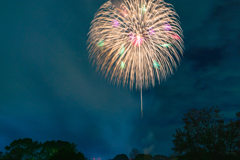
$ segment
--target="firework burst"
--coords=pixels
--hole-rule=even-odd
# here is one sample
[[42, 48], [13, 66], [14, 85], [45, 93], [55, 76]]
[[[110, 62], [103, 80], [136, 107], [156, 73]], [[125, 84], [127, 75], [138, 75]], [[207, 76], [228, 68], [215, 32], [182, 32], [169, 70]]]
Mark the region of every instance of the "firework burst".
[[111, 1], [108, 1], [101, 6], [97, 12], [91, 24], [90, 30], [88, 34], [88, 42], [89, 57], [92, 62], [101, 73], [112, 82], [118, 84], [132, 88], [140, 89], [145, 88], [153, 87], [156, 81], [160, 82], [168, 77], [166, 76], [173, 74], [174, 68], [176, 68], [180, 60], [183, 50], [182, 30], [179, 24], [179, 19], [172, 5], [167, 3], [162, 0], [121, 0], [121, 5], [118, 7], [114, 5]]

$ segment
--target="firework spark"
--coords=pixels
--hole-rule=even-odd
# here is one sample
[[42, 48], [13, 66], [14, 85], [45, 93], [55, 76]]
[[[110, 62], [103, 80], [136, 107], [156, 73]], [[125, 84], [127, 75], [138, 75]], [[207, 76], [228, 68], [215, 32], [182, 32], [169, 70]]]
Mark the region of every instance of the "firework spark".
[[162, 0], [121, 0], [121, 4], [120, 7], [115, 7], [110, 0], [109, 0], [100, 7], [91, 23], [90, 30], [88, 34], [88, 42], [89, 58], [99, 71], [111, 82], [121, 85], [142, 90], [144, 88], [153, 87], [157, 79], [158, 83], [167, 78], [167, 76], [171, 75], [179, 63], [183, 50], [182, 30], [179, 24], [179, 18], [172, 5], [167, 3]]

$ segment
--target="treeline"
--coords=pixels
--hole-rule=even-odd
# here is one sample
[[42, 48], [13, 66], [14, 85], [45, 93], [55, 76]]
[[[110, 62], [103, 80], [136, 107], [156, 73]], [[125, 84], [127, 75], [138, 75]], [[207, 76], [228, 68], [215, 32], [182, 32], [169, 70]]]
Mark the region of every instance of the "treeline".
[[128, 156], [124, 154], [120, 154], [114, 157], [115, 158], [111, 160], [171, 160], [169, 159], [175, 160], [173, 159], [177, 157], [172, 156], [168, 157], [164, 155], [160, 155], [158, 154], [154, 156], [153, 156], [150, 154], [141, 154], [140, 151], [135, 148], [130, 152], [129, 157], [128, 159]]
[[76, 144], [67, 142], [68, 141], [59, 141], [61, 140], [55, 141], [47, 141], [43, 143], [35, 141], [29, 138], [23, 138], [25, 139], [14, 140], [10, 145], [5, 147], [5, 153], [1, 152], [0, 153], [0, 160], [84, 160], [86, 159], [83, 154], [76, 149]]
[[[184, 115], [183, 119], [184, 125], [182, 129], [176, 129], [176, 133], [173, 136], [174, 149], [173, 147], [174, 154], [169, 157], [162, 155], [158, 155], [153, 156], [149, 154], [141, 154], [138, 149], [133, 149], [128, 156], [124, 154], [116, 155], [113, 160], [240, 160], [240, 112], [236, 112], [236, 121], [231, 120], [226, 123], [223, 115], [220, 115], [220, 111], [217, 106], [210, 108], [205, 108], [201, 110], [191, 109]], [[5, 153], [0, 152], [0, 160], [86, 160], [87, 158], [80, 152], [76, 148], [76, 144], [63, 141], [48, 141], [41, 143], [32, 140], [28, 138], [15, 140], [9, 145], [5, 147]]]

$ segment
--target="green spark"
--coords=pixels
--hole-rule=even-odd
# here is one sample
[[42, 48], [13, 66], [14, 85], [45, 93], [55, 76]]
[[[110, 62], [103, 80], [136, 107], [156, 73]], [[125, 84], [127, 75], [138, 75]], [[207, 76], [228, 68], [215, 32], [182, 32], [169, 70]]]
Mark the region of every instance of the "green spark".
[[158, 62], [154, 61], [153, 64], [154, 68], [160, 69], [158, 68], [161, 66]]
[[122, 55], [123, 54], [125, 50], [125, 49], [123, 45], [120, 51], [120, 55]]
[[145, 13], [146, 12], [146, 8], [144, 4], [141, 8], [142, 12]]
[[120, 64], [121, 69], [124, 69], [125, 67], [125, 62], [122, 61]]
[[98, 42], [98, 46], [101, 47], [104, 45], [104, 40], [101, 40]]
[[159, 46], [165, 47], [166, 47], [166, 48], [170, 46], [172, 44], [163, 44]]

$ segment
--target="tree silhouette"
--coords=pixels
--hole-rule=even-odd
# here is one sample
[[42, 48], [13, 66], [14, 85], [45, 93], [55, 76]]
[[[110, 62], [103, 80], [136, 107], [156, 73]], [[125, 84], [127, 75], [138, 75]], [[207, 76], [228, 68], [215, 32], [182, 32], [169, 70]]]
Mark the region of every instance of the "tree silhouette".
[[167, 156], [157, 154], [157, 156], [156, 154], [153, 158], [153, 160], [167, 160], [168, 159]]
[[[38, 143], [36, 140], [35, 142], [28, 138], [26, 138], [22, 139], [14, 140], [10, 145], [5, 147], [6, 153], [7, 154], [4, 154], [2, 159], [5, 160], [23, 160], [21, 159], [28, 160], [53, 160], [57, 159], [62, 160], [62, 159], [75, 160], [84, 160], [84, 155], [80, 152], [78, 152], [76, 148], [76, 144], [67, 142], [68, 141], [59, 141], [61, 140], [55, 141], [47, 141], [43, 143]], [[1, 160], [1, 155], [0, 158]]]
[[141, 153], [140, 152], [138, 149], [134, 148], [133, 148], [129, 155], [129, 158], [133, 160], [134, 160], [137, 155]]
[[4, 153], [0, 151], [0, 160], [2, 159], [3, 154]]
[[238, 131], [239, 135], [238, 134], [239, 139], [238, 137], [237, 148], [238, 148], [236, 153], [239, 155], [240, 158], [240, 112], [238, 112], [236, 113], [237, 121], [235, 122], [237, 129], [238, 127]]
[[52, 156], [49, 160], [83, 160], [85, 159], [83, 154], [79, 152], [77, 154], [74, 150], [70, 149], [71, 150], [67, 149], [61, 149], [57, 151], [57, 153]]
[[57, 140], [59, 141], [47, 141], [42, 144], [42, 148], [40, 152], [40, 155], [42, 159], [47, 159], [58, 153], [59, 150], [66, 151], [75, 151], [73, 152], [77, 153], [76, 144], [67, 142], [68, 141], [63, 141]]
[[39, 143], [36, 140], [35, 142], [28, 138], [23, 138], [25, 139], [14, 140], [10, 145], [5, 147], [5, 149], [7, 152], [7, 154], [3, 157], [6, 159], [18, 160], [25, 159], [30, 159], [38, 157], [38, 151], [40, 147]]
[[113, 160], [129, 160], [127, 156], [128, 155], [122, 154], [118, 154], [120, 155], [116, 155]]
[[153, 157], [149, 154], [138, 154], [135, 158], [135, 160], [151, 160], [152, 158]]
[[219, 159], [236, 158], [229, 154], [237, 150], [237, 145], [239, 141], [239, 128], [236, 123], [231, 121], [225, 125], [223, 115], [219, 115], [220, 110], [216, 107], [211, 108], [205, 108], [201, 110], [191, 109], [188, 113], [184, 114], [183, 120], [185, 124], [184, 126], [184, 130], [178, 129], [176, 130], [176, 134], [173, 135], [174, 139], [173, 141], [174, 145], [173, 151], [179, 154], [178, 159], [194, 159], [198, 160], [204, 159], [208, 159], [212, 160]]

